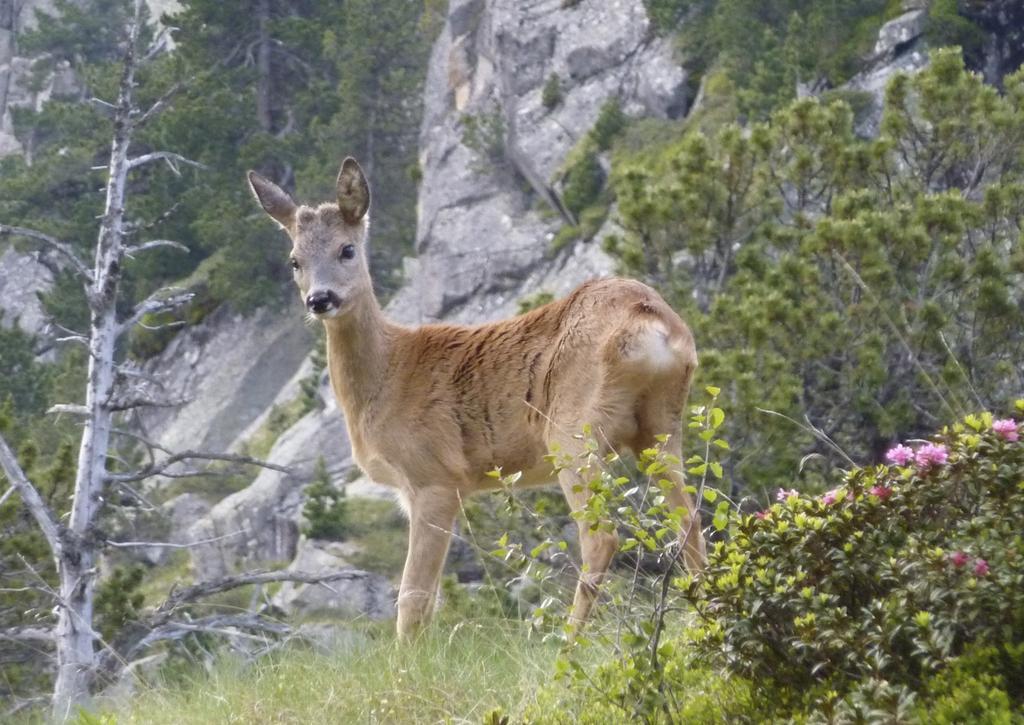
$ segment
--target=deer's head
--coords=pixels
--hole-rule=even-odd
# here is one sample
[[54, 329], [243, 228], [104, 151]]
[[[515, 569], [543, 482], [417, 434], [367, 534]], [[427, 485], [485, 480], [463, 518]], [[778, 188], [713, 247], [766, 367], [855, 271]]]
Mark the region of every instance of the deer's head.
[[274, 183], [252, 171], [247, 174], [251, 188], [264, 210], [290, 235], [292, 246], [289, 262], [304, 304], [311, 314], [321, 319], [335, 317], [345, 312], [352, 302], [363, 294], [372, 293], [372, 284], [369, 277], [366, 253], [370, 191], [363, 171], [353, 158], [345, 158], [337, 179], [337, 202], [322, 204], [316, 207], [297, 205], [287, 193]]

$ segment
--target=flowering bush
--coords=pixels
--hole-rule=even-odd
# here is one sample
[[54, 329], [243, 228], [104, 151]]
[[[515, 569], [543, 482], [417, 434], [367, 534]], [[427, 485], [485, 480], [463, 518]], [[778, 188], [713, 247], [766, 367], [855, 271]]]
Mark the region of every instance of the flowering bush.
[[[818, 499], [780, 490], [773, 505], [756, 515], [738, 514], [732, 522], [730, 540], [716, 544], [706, 576], [683, 583], [700, 619], [691, 635], [702, 657], [747, 677], [782, 716], [810, 710], [832, 718], [869, 718], [880, 712], [899, 717], [929, 705], [929, 683], [966, 653], [987, 649], [987, 656], [971, 659], [972, 685], [1002, 692], [994, 701], [1024, 705], [1024, 563], [1024, 444], [1019, 441], [1017, 420], [975, 415], [941, 432], [933, 441], [897, 445], [886, 454], [887, 464], [850, 471], [839, 486]], [[960, 700], [952, 699], [942, 705], [945, 718]]]

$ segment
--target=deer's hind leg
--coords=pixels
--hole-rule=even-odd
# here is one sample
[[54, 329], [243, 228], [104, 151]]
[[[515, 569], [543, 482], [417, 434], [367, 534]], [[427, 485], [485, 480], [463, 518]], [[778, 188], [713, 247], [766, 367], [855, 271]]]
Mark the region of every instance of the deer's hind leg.
[[397, 630], [400, 638], [408, 638], [416, 633], [432, 614], [442, 570], [445, 561], [458, 508], [458, 493], [454, 488], [436, 486], [416, 490], [408, 499], [408, 510], [410, 521], [408, 551], [398, 596]]
[[[602, 521], [595, 525], [581, 519], [577, 523], [582, 564], [568, 621], [573, 629], [577, 631], [588, 618], [619, 544], [619, 538], [611, 521]], [[597, 461], [588, 460], [583, 441], [571, 436], [560, 436], [553, 442], [561, 455], [565, 455], [568, 466], [558, 473], [559, 484], [572, 511], [579, 512], [586, 508], [590, 494], [587, 483], [600, 474], [600, 468]], [[597, 454], [588, 458], [599, 459]]]
[[637, 432], [630, 446], [635, 453], [657, 445], [656, 435], [667, 433], [670, 437], [663, 451], [679, 461], [670, 465], [666, 476], [674, 485], [665, 492], [667, 502], [674, 509], [681, 509], [679, 540], [683, 561], [688, 571], [695, 573], [702, 571], [707, 565], [706, 549], [699, 507], [693, 496], [686, 491], [686, 481], [682, 470], [683, 462], [681, 431], [682, 424], [681, 417], [692, 372], [683, 379], [683, 386], [675, 395], [665, 394], [654, 396], [642, 401], [637, 410]]

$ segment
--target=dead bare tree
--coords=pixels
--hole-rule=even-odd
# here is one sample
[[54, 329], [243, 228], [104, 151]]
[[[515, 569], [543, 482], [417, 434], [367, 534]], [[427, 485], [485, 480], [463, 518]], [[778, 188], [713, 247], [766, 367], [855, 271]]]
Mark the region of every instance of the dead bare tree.
[[134, 132], [169, 102], [166, 93], [149, 110], [140, 109], [134, 96], [136, 69], [154, 53], [138, 54], [143, 2], [136, 0], [133, 20], [128, 27], [117, 101], [107, 105], [113, 113], [113, 137], [107, 171], [106, 196], [91, 269], [69, 244], [36, 230], [0, 224], [0, 234], [25, 237], [62, 256], [68, 268], [82, 279], [90, 317], [88, 333], [62, 338], [88, 346], [88, 370], [84, 405], [56, 405], [50, 412], [79, 415], [83, 423], [69, 516], [58, 518], [22, 469], [14, 452], [0, 436], [0, 468], [41, 530], [54, 560], [59, 584], [56, 588], [40, 585], [55, 602], [56, 626], [7, 632], [2, 637], [52, 644], [56, 655], [56, 674], [52, 703], [54, 720], [62, 722], [85, 702], [102, 674], [107, 676], [123, 668], [131, 657], [157, 641], [178, 638], [194, 631], [252, 630], [280, 631], [281, 625], [257, 616], [215, 617], [209, 621], [174, 621], [183, 605], [207, 594], [238, 586], [276, 581], [320, 582], [354, 577], [356, 572], [337, 572], [321, 575], [293, 572], [253, 573], [203, 583], [171, 595], [167, 602], [115, 644], [104, 642], [94, 629], [94, 596], [98, 576], [97, 559], [104, 546], [126, 543], [109, 541], [96, 529], [107, 487], [129, 488], [129, 484], [154, 476], [201, 475], [202, 469], [175, 466], [203, 459], [275, 467], [248, 457], [199, 451], [173, 453], [137, 437], [147, 448], [149, 463], [136, 470], [109, 470], [112, 436], [122, 432], [114, 426], [117, 413], [140, 407], [175, 405], [176, 401], [161, 400], [131, 366], [117, 361], [117, 342], [146, 316], [172, 311], [187, 303], [193, 295], [179, 290], [163, 290], [138, 303], [128, 315], [119, 320], [117, 301], [125, 258], [161, 247], [183, 247], [178, 243], [162, 239], [129, 246], [131, 226], [124, 220], [130, 171], [154, 162], [196, 164], [170, 151], [155, 151], [134, 157], [130, 154]]

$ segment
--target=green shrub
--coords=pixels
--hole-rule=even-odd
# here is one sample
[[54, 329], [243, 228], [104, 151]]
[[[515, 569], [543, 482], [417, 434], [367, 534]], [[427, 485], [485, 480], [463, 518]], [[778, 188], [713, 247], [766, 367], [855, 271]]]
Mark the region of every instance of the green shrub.
[[310, 538], [336, 541], [344, 541], [348, 537], [347, 502], [344, 491], [332, 485], [323, 456], [317, 462], [313, 480], [306, 489], [307, 500], [302, 512], [307, 523], [302, 532]]
[[480, 170], [486, 170], [503, 162], [505, 157], [505, 122], [500, 107], [496, 106], [476, 114], [464, 114], [461, 120], [462, 130], [462, 143], [476, 155], [476, 164]]
[[1020, 689], [1024, 683], [1024, 645], [973, 647], [927, 683], [926, 694], [915, 713], [918, 721], [942, 725], [968, 722], [982, 725], [1007, 725], [1024, 722], [1024, 714], [1012, 704], [1014, 700], [1019, 704], [1021, 697]]
[[549, 77], [542, 89], [542, 104], [546, 109], [551, 110], [560, 104], [563, 99], [563, 95], [560, 78], [556, 73], [552, 73]]
[[959, 14], [956, 0], [932, 0], [928, 9], [928, 16], [925, 34], [930, 44], [936, 47], [943, 46], [960, 46], [967, 57], [977, 62], [982, 53], [985, 37], [983, 30], [976, 24]]
[[600, 151], [606, 151], [610, 149], [613, 141], [626, 129], [629, 120], [622, 110], [620, 102], [617, 98], [611, 98], [602, 106], [593, 128], [589, 134]]
[[140, 590], [145, 573], [145, 568], [138, 564], [115, 567], [110, 576], [102, 580], [97, 587], [95, 602], [95, 611], [98, 631], [109, 642], [125, 625], [138, 619], [144, 602], [144, 595]]
[[538, 308], [551, 302], [554, 300], [554, 295], [546, 291], [540, 291], [532, 295], [523, 298], [518, 301], [518, 314], [523, 314]]
[[603, 188], [606, 176], [596, 153], [592, 152], [582, 155], [568, 170], [564, 178], [563, 201], [566, 207], [575, 215], [579, 215], [582, 210], [596, 202]]
[[[841, 712], [882, 711], [894, 716], [914, 702], [911, 693], [928, 693], [929, 681], [972, 647], [999, 647], [1016, 657], [1013, 673], [992, 666], [978, 674], [950, 668], [945, 676], [971, 682], [972, 689], [992, 694], [982, 707], [1002, 708], [999, 675], [1018, 683], [1024, 645], [1024, 447], [1014, 431], [1021, 425], [973, 414], [915, 450], [895, 446], [886, 457], [894, 463], [852, 470], [836, 489], [816, 498], [780, 489], [776, 502], [764, 511], [736, 516], [729, 541], [716, 544], [706, 575], [689, 585], [688, 595], [701, 620], [692, 637], [708, 662], [722, 664], [754, 683], [756, 689], [784, 713], [810, 708], [828, 717]], [[934, 708], [955, 713], [964, 703], [939, 691]], [[1024, 693], [1018, 684], [1009, 697], [1014, 707], [1024, 706]]]

